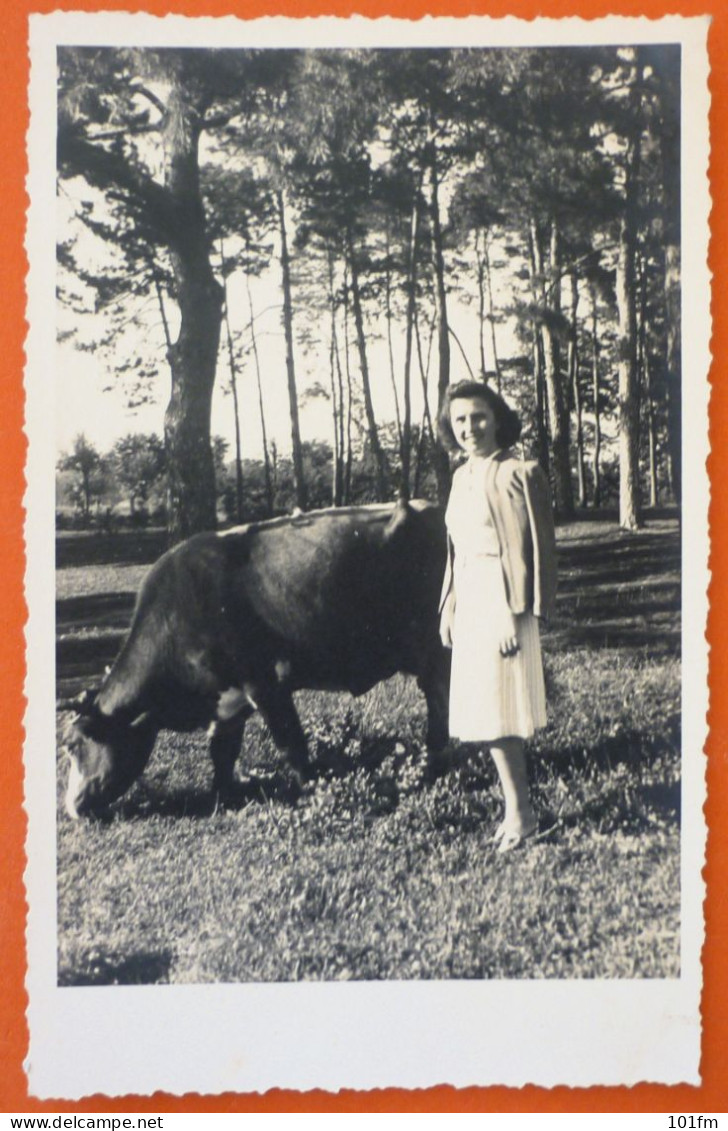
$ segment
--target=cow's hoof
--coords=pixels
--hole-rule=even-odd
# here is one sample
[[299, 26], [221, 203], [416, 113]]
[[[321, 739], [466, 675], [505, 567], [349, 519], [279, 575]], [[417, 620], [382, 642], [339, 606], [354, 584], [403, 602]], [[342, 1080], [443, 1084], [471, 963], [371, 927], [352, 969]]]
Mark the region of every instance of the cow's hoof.
[[452, 767], [452, 760], [447, 752], [429, 752], [427, 759], [424, 776], [426, 783], [431, 784], [435, 782], [446, 775]]
[[304, 792], [306, 784], [306, 779], [297, 772], [290, 772], [280, 775], [277, 793], [277, 798], [285, 804], [294, 805], [300, 800]]
[[242, 783], [237, 782], [223, 787], [216, 788], [214, 792], [214, 811], [220, 811], [233, 810], [238, 809], [245, 805], [250, 803], [251, 799], [250, 790]]

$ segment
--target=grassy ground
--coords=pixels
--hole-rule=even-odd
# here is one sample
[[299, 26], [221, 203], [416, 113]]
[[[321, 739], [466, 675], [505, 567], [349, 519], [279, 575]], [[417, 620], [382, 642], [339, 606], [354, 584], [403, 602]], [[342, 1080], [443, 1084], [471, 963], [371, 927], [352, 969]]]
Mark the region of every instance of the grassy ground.
[[[362, 697], [303, 693], [297, 699], [320, 775], [294, 807], [277, 792], [276, 753], [259, 723], [249, 724], [242, 774], [248, 778], [247, 800], [233, 810], [213, 810], [204, 735], [162, 735], [148, 770], [106, 823], [71, 823], [60, 809], [66, 768], [59, 762], [58, 888], [59, 982], [67, 984], [317, 979], [672, 977], [679, 973], [679, 803], [680, 799], [679, 536], [675, 519], [653, 518], [639, 535], [620, 534], [610, 522], [586, 521], [560, 529], [561, 592], [557, 617], [544, 637], [551, 721], [530, 748], [536, 803], [560, 818], [555, 836], [501, 860], [489, 843], [501, 809], [493, 770], [475, 749], [453, 745], [448, 773], [432, 785], [424, 775], [424, 704], [413, 682], [399, 676]], [[143, 566], [120, 546], [108, 550], [100, 536], [61, 561], [58, 592], [59, 687], [66, 692], [95, 675], [116, 652]]]

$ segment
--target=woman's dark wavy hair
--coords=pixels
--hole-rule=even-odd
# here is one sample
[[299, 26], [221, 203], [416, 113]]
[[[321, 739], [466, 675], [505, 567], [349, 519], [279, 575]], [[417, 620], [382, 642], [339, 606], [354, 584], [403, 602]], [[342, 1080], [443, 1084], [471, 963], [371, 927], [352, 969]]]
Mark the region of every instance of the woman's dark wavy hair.
[[490, 407], [494, 414], [496, 422], [496, 440], [500, 448], [508, 448], [517, 442], [521, 433], [521, 422], [517, 413], [507, 404], [503, 398], [484, 382], [472, 380], [463, 380], [448, 387], [444, 396], [438, 420], [439, 434], [444, 446], [451, 452], [458, 452], [462, 450], [454, 435], [451, 422], [451, 407], [454, 400], [476, 398], [482, 400]]

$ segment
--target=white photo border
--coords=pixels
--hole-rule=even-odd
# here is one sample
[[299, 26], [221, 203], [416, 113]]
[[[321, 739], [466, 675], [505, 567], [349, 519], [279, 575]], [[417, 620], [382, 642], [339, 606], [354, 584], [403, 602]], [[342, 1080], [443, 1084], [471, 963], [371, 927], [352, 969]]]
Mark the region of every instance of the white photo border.
[[[570, 1086], [699, 1083], [704, 883], [705, 740], [708, 697], [707, 621], [709, 483], [707, 476], [710, 343], [708, 65], [708, 18], [505, 19], [429, 17], [421, 20], [268, 17], [254, 20], [105, 13], [59, 12], [29, 17], [31, 57], [27, 251], [29, 256], [26, 390], [27, 472], [27, 648], [25, 782], [28, 823], [26, 885], [29, 908], [27, 936], [30, 1047], [26, 1067], [33, 1096], [73, 1099], [91, 1094], [256, 1092], [271, 1088], [312, 1089], [498, 1085]], [[682, 44], [682, 281], [683, 373], [690, 375], [690, 395], [683, 404], [683, 760], [681, 866], [681, 975], [673, 980], [324, 983], [59, 988], [56, 983], [55, 765], [49, 754], [55, 747], [54, 469], [55, 239], [55, 162], [56, 48], [59, 44], [220, 46], [530, 46], [655, 42]]]

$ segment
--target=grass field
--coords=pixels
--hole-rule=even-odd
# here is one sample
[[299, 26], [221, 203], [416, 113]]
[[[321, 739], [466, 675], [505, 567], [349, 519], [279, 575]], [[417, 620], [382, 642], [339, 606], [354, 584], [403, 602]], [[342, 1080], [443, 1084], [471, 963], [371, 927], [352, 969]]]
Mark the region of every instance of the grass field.
[[[501, 810], [495, 776], [488, 762], [471, 747], [452, 745], [449, 771], [433, 784], [427, 780], [423, 747], [425, 708], [414, 682], [398, 676], [357, 700], [344, 695], [301, 693], [297, 699], [319, 773], [294, 807], [277, 792], [277, 754], [256, 719], [248, 727], [242, 773], [248, 780], [247, 800], [234, 809], [215, 810], [204, 735], [162, 734], [148, 769], [106, 823], [72, 823], [62, 811], [66, 768], [59, 758], [58, 879], [58, 978], [63, 985], [214, 982], [321, 979], [676, 977], [679, 973], [680, 725], [679, 531], [676, 519], [663, 515], [634, 535], [621, 534], [611, 522], [591, 519], [559, 529], [561, 586], [557, 615], [544, 637], [551, 722], [529, 748], [536, 802], [559, 818], [553, 837], [500, 859], [489, 843]], [[58, 688], [64, 695], [95, 679], [118, 648], [140, 578], [159, 549], [152, 533], [144, 545], [96, 536], [58, 540]]]

